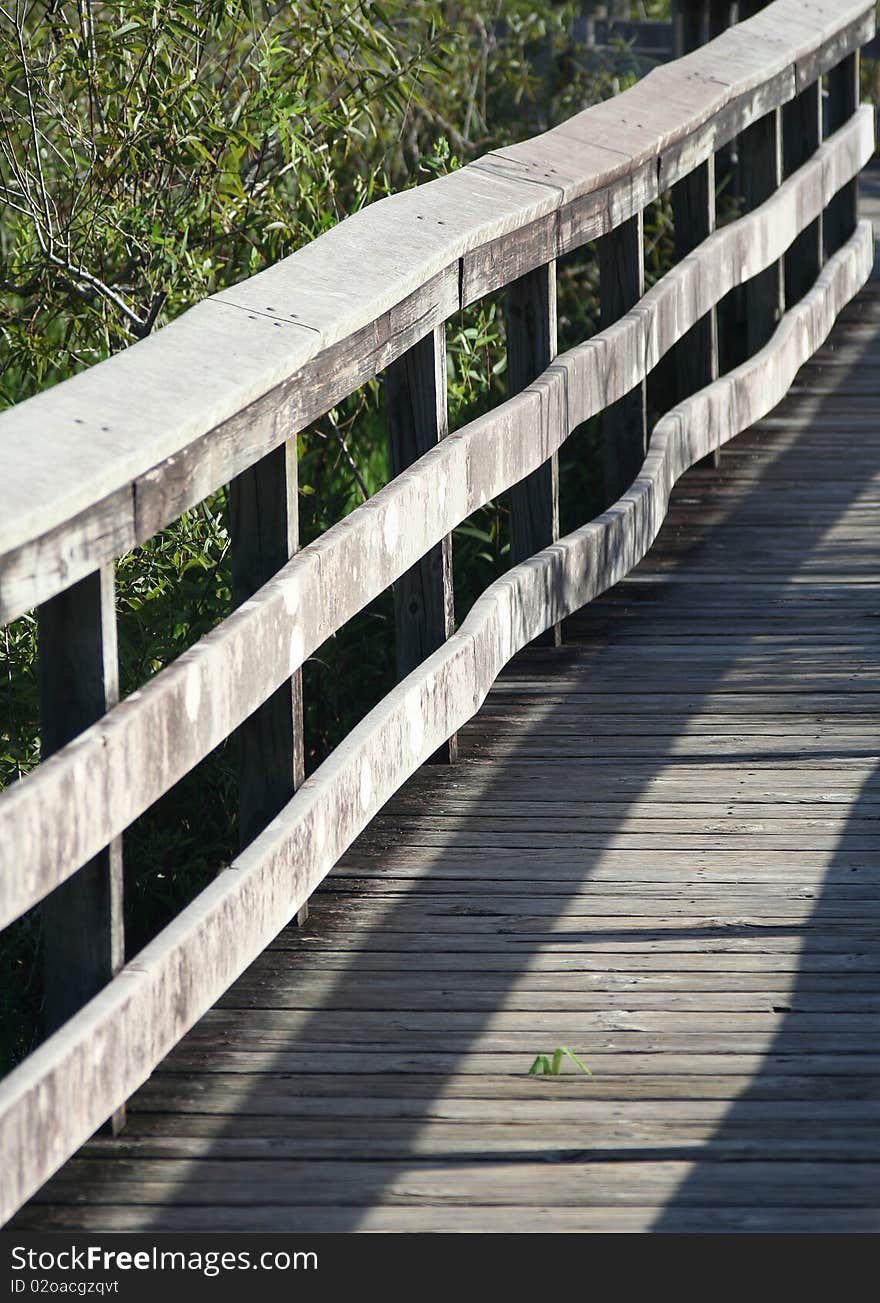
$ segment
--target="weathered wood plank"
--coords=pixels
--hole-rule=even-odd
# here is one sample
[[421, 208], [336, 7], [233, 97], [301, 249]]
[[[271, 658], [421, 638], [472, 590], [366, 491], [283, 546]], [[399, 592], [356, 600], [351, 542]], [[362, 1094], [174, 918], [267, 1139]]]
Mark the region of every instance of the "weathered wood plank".
[[[634, 1161], [663, 1147], [668, 1157], [698, 1161], [824, 1161], [879, 1161], [880, 1143], [872, 1130], [864, 1127], [862, 1135], [850, 1133], [844, 1142], [811, 1134], [803, 1124], [787, 1135], [783, 1126], [773, 1129], [767, 1123], [754, 1127], [751, 1134], [724, 1132], [714, 1141], [712, 1126], [679, 1128], [610, 1125], [590, 1127], [588, 1139], [565, 1123], [554, 1126], [536, 1123], [511, 1137], [513, 1118], [504, 1125], [446, 1124], [413, 1134], [411, 1124], [372, 1124], [366, 1136], [363, 1121], [324, 1129], [303, 1124], [294, 1136], [246, 1139], [173, 1136], [165, 1140], [142, 1137], [128, 1139], [114, 1149], [113, 1162], [212, 1159], [216, 1162], [301, 1159], [335, 1162], [349, 1157], [355, 1144], [363, 1160], [405, 1162], [467, 1157], [504, 1160], [510, 1155], [513, 1140], [518, 1153], [549, 1163], [598, 1160], [625, 1147]], [[88, 1180], [105, 1173], [92, 1168], [93, 1158], [83, 1173]], [[60, 1190], [46, 1193], [51, 1200], [60, 1199]], [[100, 1151], [97, 1144], [92, 1147], [95, 1158]]]
[[[374, 1108], [376, 1117], [432, 1116], [441, 1121], [479, 1119], [482, 1110], [494, 1109], [508, 1101], [525, 1110], [545, 1108], [549, 1100], [565, 1114], [576, 1109], [622, 1106], [621, 1116], [644, 1107], [644, 1118], [667, 1116], [705, 1120], [738, 1096], [743, 1119], [773, 1114], [782, 1103], [790, 1116], [807, 1118], [826, 1107], [830, 1098], [838, 1101], [841, 1119], [857, 1121], [873, 1116], [878, 1078], [860, 1073], [848, 1081], [836, 1074], [831, 1080], [790, 1073], [764, 1075], [751, 1083], [748, 1076], [729, 1073], [706, 1074], [610, 1073], [599, 1090], [585, 1097], [583, 1078], [563, 1075], [551, 1082], [522, 1075], [450, 1077], [439, 1093], [433, 1076], [416, 1072], [385, 1075], [377, 1073], [359, 1073], [356, 1082], [323, 1072], [293, 1074], [283, 1081], [258, 1074], [202, 1074], [166, 1073], [162, 1071], [154, 1076], [131, 1102], [135, 1128], [166, 1125], [181, 1132], [201, 1114], [206, 1129], [218, 1126], [224, 1113], [237, 1115], [244, 1131], [319, 1115], [323, 1100], [331, 1101], [334, 1118], [362, 1117]], [[248, 1090], [265, 1111], [243, 1117], [241, 1105]]]
[[[793, 1184], [803, 1191], [801, 1207], [852, 1208], [854, 1195], [870, 1206], [880, 1172], [878, 1162], [756, 1162], [739, 1165], [707, 1165], [705, 1180], [698, 1190], [687, 1184], [688, 1162], [664, 1160], [649, 1162], [563, 1163], [552, 1168], [553, 1182], [547, 1181], [547, 1165], [524, 1158], [514, 1160], [497, 1168], [490, 1163], [421, 1163], [403, 1169], [393, 1164], [344, 1162], [331, 1164], [285, 1161], [271, 1164], [241, 1160], [212, 1165], [196, 1160], [191, 1164], [157, 1160], [117, 1164], [125, 1173], [112, 1178], [115, 1199], [108, 1200], [108, 1185], [97, 1170], [90, 1184], [90, 1203], [116, 1202], [122, 1197], [145, 1203], [233, 1205], [300, 1203], [302, 1190], [309, 1190], [308, 1204], [317, 1207], [352, 1201], [357, 1192], [382, 1191], [381, 1203], [393, 1206], [410, 1203], [428, 1207], [480, 1202], [513, 1206], [532, 1203], [534, 1190], [540, 1187], [545, 1207], [661, 1206], [685, 1190], [687, 1203], [702, 1205], [711, 1193], [720, 1206], [787, 1206]], [[75, 1205], [85, 1203], [81, 1171], [56, 1184]]]
[[[544, 1204], [523, 1204], [513, 1207], [460, 1204], [440, 1207], [398, 1202], [393, 1206], [378, 1207], [353, 1214], [350, 1205], [313, 1207], [287, 1204], [281, 1207], [261, 1204], [223, 1208], [175, 1207], [167, 1209], [150, 1204], [150, 1231], [238, 1231], [298, 1233], [363, 1231], [372, 1233], [431, 1232], [440, 1233], [472, 1232], [477, 1224], [484, 1233], [510, 1234], [559, 1232], [640, 1233], [656, 1230], [657, 1206], [631, 1207], [549, 1208]], [[731, 1233], [739, 1232], [810, 1233], [877, 1233], [877, 1216], [872, 1210], [819, 1206], [807, 1210], [775, 1207], [757, 1209], [746, 1205], [728, 1208], [711, 1207], [679, 1209], [664, 1217], [664, 1231]], [[17, 1220], [16, 1229], [136, 1231], [143, 1227], [143, 1208], [104, 1203], [94, 1210], [59, 1205], [42, 1205]]]

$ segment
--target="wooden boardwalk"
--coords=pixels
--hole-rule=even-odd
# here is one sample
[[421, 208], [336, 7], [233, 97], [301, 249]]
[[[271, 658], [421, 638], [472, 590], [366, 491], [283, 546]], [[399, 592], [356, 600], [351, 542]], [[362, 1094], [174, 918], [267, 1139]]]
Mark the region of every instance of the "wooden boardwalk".
[[[520, 654], [461, 737], [461, 763], [423, 768], [356, 844], [313, 901], [308, 927], [286, 931], [167, 1059], [131, 1102], [125, 1134], [91, 1141], [12, 1222], [16, 1228], [102, 1230], [455, 1231], [880, 1230], [880, 727], [880, 422], [880, 283], [872, 282], [848, 310], [780, 409], [725, 449], [721, 472], [699, 468], [684, 475], [656, 546], [629, 578], [566, 625], [566, 647]], [[535, 1053], [570, 1045], [595, 1073], [540, 1080], [526, 1075]]]

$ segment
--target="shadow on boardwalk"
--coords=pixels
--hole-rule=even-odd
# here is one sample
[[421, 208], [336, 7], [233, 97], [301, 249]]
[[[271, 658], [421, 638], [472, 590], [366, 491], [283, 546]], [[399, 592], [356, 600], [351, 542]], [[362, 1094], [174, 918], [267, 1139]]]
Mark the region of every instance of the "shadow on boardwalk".
[[[650, 1227], [656, 1231], [688, 1231], [704, 1209], [727, 1205], [739, 1209], [731, 1218], [734, 1230], [880, 1231], [880, 1155], [876, 1143], [880, 1113], [880, 1024], [877, 1017], [880, 988], [880, 897], [877, 893], [880, 859], [876, 850], [849, 850], [849, 832], [843, 831], [837, 853], [831, 857], [816, 904], [803, 928], [798, 970], [778, 1032], [769, 1043], [761, 1066], [729, 1109], [700, 1157]], [[880, 772], [873, 770], [851, 810], [851, 824], [857, 828], [880, 815]], [[854, 977], [853, 989], [840, 990], [840, 978]], [[798, 1159], [785, 1170], [778, 1162], [781, 1156]], [[855, 895], [848, 884], [857, 882], [866, 889]], [[742, 1146], [740, 1161], [731, 1164], [730, 1156]], [[799, 1225], [789, 1214], [793, 1208], [800, 1212]], [[755, 1116], [768, 1119], [756, 1128]], [[812, 1107], [791, 1107], [799, 1101]], [[865, 838], [853, 838], [863, 848]]]

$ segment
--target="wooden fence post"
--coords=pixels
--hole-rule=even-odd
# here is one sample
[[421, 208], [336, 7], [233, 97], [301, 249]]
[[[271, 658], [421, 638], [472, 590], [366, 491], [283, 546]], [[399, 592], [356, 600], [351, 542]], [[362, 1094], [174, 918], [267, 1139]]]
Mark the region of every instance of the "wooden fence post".
[[[386, 368], [385, 378], [389, 437], [389, 474], [393, 479], [448, 434], [445, 324], [440, 324]], [[397, 676], [400, 681], [445, 642], [455, 632], [452, 539], [449, 534], [394, 584], [394, 598]], [[431, 760], [451, 762], [457, 758], [457, 739], [454, 734], [434, 755]]]
[[[644, 293], [644, 264], [643, 215], [641, 211], [598, 240], [600, 271], [600, 329], [605, 329], [636, 305]], [[645, 458], [647, 442], [645, 385], [644, 380], [628, 394], [605, 409], [602, 418], [605, 502], [610, 505], [632, 484]]]
[[[715, 230], [715, 158], [711, 157], [674, 186], [672, 192], [675, 256], [677, 262], [686, 257]], [[676, 386], [679, 401], [690, 396], [714, 381], [719, 376], [717, 311], [713, 307], [682, 339], [675, 347]], [[716, 449], [710, 462], [716, 469], [720, 464], [720, 451]]]
[[[782, 147], [781, 112], [777, 109], [750, 125], [738, 138], [739, 177], [745, 212], [751, 211], [765, 201], [780, 186], [782, 174]], [[744, 288], [745, 334], [746, 356], [752, 355], [767, 343], [784, 311], [784, 260], [754, 277]], [[765, 9], [770, 0], [738, 0], [738, 20], [745, 21]]]
[[[106, 713], [119, 699], [114, 566], [111, 561], [38, 608], [38, 661], [41, 725], [41, 759], [46, 759]], [[124, 946], [122, 838], [117, 838], [46, 898], [41, 908], [44, 956], [45, 988], [44, 1020], [47, 1033], [55, 1031], [99, 992], [124, 965]], [[112, 1129], [117, 1132], [125, 1123], [124, 1105], [112, 1115]]]
[[[824, 135], [830, 136], [842, 126], [859, 108], [859, 70], [860, 58], [858, 49], [843, 60], [827, 74], [827, 97]], [[858, 218], [858, 177], [849, 182], [832, 198], [825, 211], [824, 228], [825, 255], [831, 257], [855, 232]]]
[[[739, 137], [739, 154], [746, 212], [752, 211], [769, 198], [778, 188], [782, 180], [781, 113], [777, 108], [749, 126]], [[746, 336], [748, 356], [754, 354], [769, 341], [784, 311], [784, 259], [749, 280], [745, 288]]]
[[[794, 173], [813, 155], [820, 145], [822, 111], [820, 82], [817, 80], [783, 107], [782, 121], [783, 143], [783, 173], [786, 178]], [[823, 220], [821, 216], [796, 238], [785, 256], [785, 303], [789, 306], [801, 299], [811, 288], [819, 274], [823, 261]]]
[[[550, 365], [557, 353], [556, 265], [554, 260], [527, 273], [510, 284], [507, 290], [505, 316], [506, 325], [508, 393], [513, 396], [522, 391]], [[559, 501], [558, 456], [555, 452], [550, 459], [511, 490], [511, 556], [514, 565], [542, 550], [559, 537]], [[547, 645], [561, 645], [561, 627], [555, 626], [536, 642]]]
[[[674, 255], [677, 263], [691, 252], [715, 230], [715, 160], [713, 156], [673, 186], [671, 194], [674, 223]], [[674, 349], [676, 401], [680, 401], [712, 382], [718, 375], [718, 335], [717, 312], [715, 308], [694, 326]], [[680, 57], [696, 49], [707, 39], [711, 39], [726, 27], [731, 4], [718, 4], [716, 0], [692, 0], [687, 8], [680, 0], [676, 53]], [[717, 468], [720, 464], [720, 451], [716, 449], [708, 463]]]
[[[232, 540], [233, 597], [236, 607], [247, 599], [282, 568], [299, 547], [297, 454], [295, 437], [280, 446], [233, 480], [230, 486], [230, 520]], [[261, 705], [238, 729], [239, 763], [239, 837], [242, 847], [248, 845], [281, 810], [304, 780], [302, 677], [299, 670]], [[301, 925], [308, 917], [307, 903], [298, 911], [297, 920]]]
[[[729, 347], [737, 329], [737, 320], [743, 295], [735, 291], [715, 307], [716, 346], [718, 357], [717, 365], [720, 373], [729, 361]], [[718, 195], [735, 196], [738, 191], [738, 154], [735, 139], [721, 147], [715, 155], [716, 221]], [[708, 15], [708, 39], [712, 40], [728, 29], [734, 22], [734, 6], [731, 0], [709, 0]], [[712, 464], [716, 467], [720, 466], [721, 454], [717, 449], [712, 458]]]

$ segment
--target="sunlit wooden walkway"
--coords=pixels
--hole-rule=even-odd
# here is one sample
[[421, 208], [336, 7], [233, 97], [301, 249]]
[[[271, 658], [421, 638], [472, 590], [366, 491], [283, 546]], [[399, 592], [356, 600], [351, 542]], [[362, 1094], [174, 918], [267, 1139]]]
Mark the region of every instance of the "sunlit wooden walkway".
[[[725, 449], [721, 472], [699, 468], [684, 475], [656, 547], [631, 576], [567, 626], [565, 648], [519, 655], [463, 736], [461, 764], [423, 768], [369, 829], [313, 901], [309, 926], [286, 931], [169, 1057], [131, 1103], [124, 1135], [93, 1140], [12, 1223], [36, 1229], [368, 1231], [880, 1230], [880, 676], [880, 283], [859, 295], [780, 409]], [[534, 1054], [562, 1045], [580, 1053], [596, 1076], [529, 1077]]]

